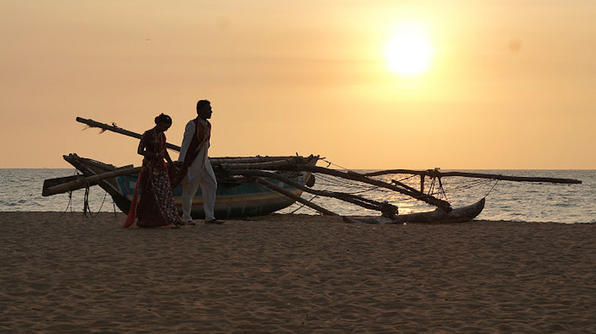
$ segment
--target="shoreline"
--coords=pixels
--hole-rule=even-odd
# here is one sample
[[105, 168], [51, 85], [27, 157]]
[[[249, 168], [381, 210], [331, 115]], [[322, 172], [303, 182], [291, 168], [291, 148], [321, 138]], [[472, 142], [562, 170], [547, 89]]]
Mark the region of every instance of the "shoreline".
[[231, 220], [222, 225], [199, 224], [175, 229], [123, 229], [124, 213], [100, 213], [92, 218], [84, 218], [81, 212], [0, 212], [1, 264], [1, 294], [0, 330], [16, 332], [31, 331], [64, 332], [92, 331], [133, 332], [332, 332], [453, 332], [464, 333], [521, 332], [595, 332], [596, 286], [596, 229], [593, 224], [531, 223], [480, 220], [469, 223], [442, 225], [345, 224], [339, 217], [277, 214], [245, 220]]
[[[121, 215], [126, 218], [126, 215], [119, 210], [115, 212], [103, 211], [88, 213], [88, 216], [84, 216], [82, 211], [0, 211], [0, 223], [4, 222], [2, 216], [11, 215], [51, 215], [80, 216], [84, 219], [104, 218], [105, 215], [117, 216]], [[568, 225], [596, 225], [596, 221], [590, 222], [575, 222], [537, 221], [510, 220], [475, 219], [469, 222], [449, 224], [419, 223], [407, 223], [415, 225], [452, 225], [478, 223], [496, 223], [529, 224], [545, 224]], [[285, 220], [294, 218], [299, 219], [307, 219], [311, 218], [316, 219], [320, 217], [333, 219], [333, 217], [325, 216], [317, 213], [313, 214], [272, 213], [266, 216], [261, 216], [242, 218], [236, 218], [229, 221], [246, 222], [263, 220], [278, 219]], [[379, 215], [373, 216], [347, 215], [347, 217], [358, 218], [376, 218], [380, 217]], [[401, 225], [401, 223], [397, 224], [383, 224], [385, 223], [374, 224], [364, 223], [368, 225]], [[199, 219], [194, 222], [202, 222]]]

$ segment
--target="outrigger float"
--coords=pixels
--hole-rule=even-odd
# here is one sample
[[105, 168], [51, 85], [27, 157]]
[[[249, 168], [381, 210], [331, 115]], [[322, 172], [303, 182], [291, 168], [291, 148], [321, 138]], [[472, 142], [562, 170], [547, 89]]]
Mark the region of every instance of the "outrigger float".
[[[442, 179], [446, 177], [462, 177], [520, 182], [532, 182], [574, 184], [580, 184], [580, 180], [559, 178], [510, 176], [495, 174], [460, 172], [455, 171], [443, 172], [437, 169], [422, 170], [395, 169], [363, 173], [334, 169], [317, 166], [317, 161], [324, 159], [317, 155], [293, 156], [217, 157], [210, 158], [218, 183], [215, 208], [215, 216], [219, 219], [227, 219], [266, 215], [280, 210], [298, 202], [325, 215], [339, 215], [302, 197], [303, 193], [338, 199], [371, 210], [379, 211], [380, 216], [353, 217], [343, 217], [346, 222], [383, 223], [458, 223], [472, 220], [480, 214], [485, 204], [485, 197], [468, 206], [454, 208], [445, 200], [435, 197], [435, 185], [442, 189]], [[116, 206], [124, 213], [128, 213], [140, 167], [130, 165], [118, 167], [71, 153], [62, 157], [82, 174], [45, 180], [42, 192], [44, 197], [98, 185], [111, 196]], [[389, 190], [415, 199], [436, 207], [435, 211], [406, 214], [398, 214], [398, 207], [392, 204], [375, 200], [353, 193], [317, 189], [313, 188], [316, 175]], [[88, 119], [77, 117], [77, 121], [90, 127], [118, 133], [140, 139], [140, 134], [122, 128]], [[397, 180], [386, 182], [374, 177], [394, 174], [407, 174], [420, 177], [420, 190]], [[199, 189], [193, 201], [192, 214], [193, 218], [204, 218], [201, 193]], [[173, 191], [176, 205], [180, 208], [182, 188], [178, 186]], [[432, 180], [432, 186], [425, 192], [425, 179]], [[168, 143], [167, 147], [172, 150], [179, 151], [179, 146]]]

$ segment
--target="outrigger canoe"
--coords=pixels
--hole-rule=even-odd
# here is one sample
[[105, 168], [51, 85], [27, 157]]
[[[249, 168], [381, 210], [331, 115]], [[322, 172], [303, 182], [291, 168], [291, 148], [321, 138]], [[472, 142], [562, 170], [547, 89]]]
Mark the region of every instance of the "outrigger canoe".
[[[215, 158], [211, 159], [218, 181], [215, 208], [215, 216], [219, 219], [227, 219], [266, 215], [290, 206], [306, 191], [325, 196], [325, 192], [307, 189], [314, 184], [314, 175], [308, 171], [279, 171], [274, 174], [267, 172], [259, 176], [293, 196], [289, 196], [257, 182], [254, 178], [237, 175], [232, 171], [226, 171], [219, 166], [239, 166], [243, 168], [256, 168], [270, 165], [281, 167], [286, 164], [298, 164], [303, 167], [315, 166], [320, 157], [312, 155], [306, 158], [297, 156]], [[56, 185], [75, 182], [79, 180], [91, 180], [98, 175], [101, 180], [94, 182], [86, 182], [84, 186], [98, 185], [112, 197], [117, 207], [124, 213], [128, 213], [135, 187], [139, 168], [130, 166], [119, 167], [88, 158], [83, 158], [73, 153], [62, 157], [84, 175], [78, 175], [46, 180], [43, 187], [45, 196], [52, 195], [51, 191]], [[473, 220], [484, 208], [484, 198], [478, 202], [471, 205], [446, 211], [440, 207], [434, 211], [392, 216], [391, 220], [383, 217], [352, 217], [351, 221], [367, 223], [456, 223]], [[193, 198], [191, 216], [196, 219], [204, 218], [202, 195], [200, 188]], [[175, 204], [180, 210], [182, 189], [180, 185], [173, 190]], [[103, 178], [107, 173], [120, 174], [113, 177]]]
[[[540, 177], [525, 177], [480, 173], [458, 172], [442, 172], [438, 169], [424, 170], [391, 169], [362, 174], [354, 171], [344, 171], [315, 166], [320, 156], [304, 156], [211, 158], [218, 183], [215, 207], [215, 218], [225, 219], [264, 215], [286, 208], [297, 201], [323, 214], [339, 216], [340, 215], [300, 197], [304, 191], [317, 196], [330, 197], [369, 209], [379, 211], [382, 217], [343, 217], [348, 222], [360, 222], [389, 223], [459, 223], [469, 221], [478, 216], [484, 207], [485, 199], [464, 207], [452, 208], [450, 203], [434, 196], [432, 190], [436, 187], [444, 192], [441, 179], [448, 177], [462, 177], [523, 182], [541, 182], [572, 184], [580, 184], [581, 180]], [[115, 203], [123, 212], [128, 213], [140, 167], [125, 166], [120, 168], [94, 160], [71, 154], [63, 158], [80, 171], [81, 175], [45, 180], [42, 195], [47, 196], [83, 188], [93, 185], [98, 185], [111, 195]], [[367, 198], [352, 192], [343, 192], [309, 188], [314, 185], [314, 174], [342, 180], [347, 180], [396, 192], [438, 207], [435, 211], [398, 215], [398, 207], [390, 203]], [[393, 174], [407, 174], [420, 176], [420, 190], [394, 179], [389, 183], [372, 177]], [[140, 134], [115, 126], [77, 117], [77, 121], [94, 128], [99, 128], [140, 139]], [[204, 217], [200, 188], [195, 195], [191, 214], [195, 219]], [[176, 205], [180, 208], [182, 190], [180, 186], [173, 190]], [[425, 192], [425, 178], [432, 180], [429, 191]], [[167, 143], [167, 148], [180, 151], [180, 147]]]

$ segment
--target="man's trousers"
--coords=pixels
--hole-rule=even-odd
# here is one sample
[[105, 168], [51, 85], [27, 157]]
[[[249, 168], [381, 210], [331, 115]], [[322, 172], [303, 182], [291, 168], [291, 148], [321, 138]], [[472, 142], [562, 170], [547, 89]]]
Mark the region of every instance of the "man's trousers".
[[208, 158], [205, 156], [204, 165], [200, 154], [190, 167], [186, 176], [182, 182], [183, 191], [182, 196], [182, 206], [183, 214], [182, 218], [184, 221], [188, 221], [192, 220], [191, 213], [193, 199], [199, 188], [201, 189], [203, 201], [203, 206], [206, 220], [210, 220], [215, 219], [214, 210], [217, 186], [216, 178], [212, 167]]

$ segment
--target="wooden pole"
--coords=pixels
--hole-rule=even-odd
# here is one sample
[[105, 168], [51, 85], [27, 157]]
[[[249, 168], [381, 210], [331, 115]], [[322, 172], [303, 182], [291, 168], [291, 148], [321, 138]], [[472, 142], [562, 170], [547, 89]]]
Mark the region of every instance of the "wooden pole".
[[[325, 215], [334, 216], [340, 216], [339, 214], [335, 213], [317, 205], [302, 198], [264, 179], [260, 177], [255, 177], [255, 180], [259, 183], [272, 190], [276, 191], [309, 207]], [[361, 221], [345, 216], [341, 216], [344, 222], [351, 223], [357, 223]]]
[[[304, 171], [325, 174], [361, 182], [392, 190], [439, 207], [447, 211], [451, 211], [451, 206], [449, 202], [445, 201], [423, 193], [410, 187], [405, 188], [401, 187], [368, 177], [362, 174], [354, 172], [342, 172], [337, 170], [321, 167], [304, 164], [270, 164], [271, 169], [281, 170]], [[221, 166], [225, 169], [244, 169], [236, 167], [232, 164], [222, 164]], [[269, 168], [264, 164], [260, 164], [261, 169], [265, 169]]]
[[537, 177], [531, 177], [511, 176], [496, 174], [481, 173], [459, 172], [440, 172], [440, 176], [443, 177], [457, 176], [464, 177], [480, 178], [501, 180], [521, 182], [538, 182], [549, 183], [572, 184], [581, 184], [582, 180], [563, 178]]
[[[209, 157], [212, 164], [223, 164], [230, 163], [235, 164], [244, 163], [248, 164], [253, 163], [260, 163], [277, 161], [284, 160], [284, 161], [294, 158], [298, 158], [294, 156], [254, 156], [250, 157]], [[318, 156], [313, 156], [313, 158], [318, 158]]]
[[366, 176], [377, 176], [391, 174], [411, 174], [423, 176], [436, 177], [464, 177], [479, 178], [501, 180], [520, 182], [538, 182], [549, 183], [572, 184], [581, 184], [582, 180], [563, 178], [537, 177], [510, 176], [506, 175], [485, 173], [460, 172], [456, 171], [448, 172], [441, 172], [437, 170], [419, 170], [397, 169], [393, 169], [389, 170], [384, 170], [362, 174]]
[[399, 169], [391, 169], [387, 170], [383, 170], [365, 173], [363, 175], [371, 177], [374, 176], [378, 176], [390, 174], [404, 174], [423, 175], [427, 175], [427, 171], [421, 170]]
[[296, 195], [291, 192], [276, 185], [260, 177], [255, 177], [255, 180], [259, 183], [270, 189], [280, 193], [305, 205], [325, 215], [336, 216], [340, 216], [335, 213], [317, 205], [306, 200], [301, 197]]
[[[114, 125], [110, 125], [92, 120], [93, 119], [87, 119], [79, 117], [76, 117], [76, 121], [87, 125], [93, 128], [101, 128], [101, 129], [114, 132], [135, 138], [140, 139], [142, 135], [119, 127]], [[176, 151], [180, 151], [180, 147], [166, 142], [166, 147]]]
[[398, 208], [393, 205], [372, 200], [351, 194], [321, 190], [317, 190], [306, 187], [305, 186], [279, 174], [258, 170], [239, 170], [230, 172], [230, 173], [235, 175], [254, 176], [271, 178], [276, 179], [291, 186], [315, 195], [334, 198], [357, 205], [361, 206], [368, 209], [379, 211], [385, 216], [392, 218], [396, 213], [397, 215]]
[[49, 196], [57, 194], [84, 188], [88, 186], [96, 183], [102, 180], [119, 176], [138, 173], [142, 167], [133, 167], [131, 168], [123, 168], [86, 177], [82, 176], [76, 180], [62, 183], [54, 186], [43, 189], [42, 194], [44, 196]]
[[227, 170], [276, 170], [279, 168], [284, 167], [290, 165], [294, 165], [298, 163], [295, 159], [291, 158], [287, 159], [276, 161], [258, 162], [250, 163], [222, 163], [220, 166]]
[[[229, 163], [240, 164], [262, 163], [282, 161], [285, 161], [298, 158], [306, 159], [302, 157], [286, 156], [257, 156], [255, 157], [210, 157], [211, 162], [213, 165]], [[80, 117], [76, 117], [76, 121], [87, 125], [93, 128], [99, 128], [108, 131], [110, 131], [134, 138], [140, 139], [142, 135], [138, 133], [113, 125], [102, 123], [91, 119], [87, 119]], [[180, 151], [180, 147], [174, 144], [166, 143], [166, 146], [171, 149], [176, 151]], [[318, 156], [312, 156], [314, 157], [318, 158]]]

